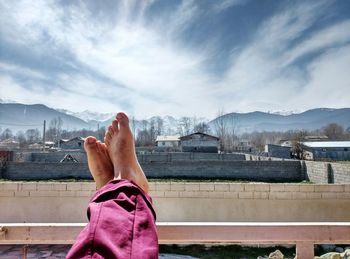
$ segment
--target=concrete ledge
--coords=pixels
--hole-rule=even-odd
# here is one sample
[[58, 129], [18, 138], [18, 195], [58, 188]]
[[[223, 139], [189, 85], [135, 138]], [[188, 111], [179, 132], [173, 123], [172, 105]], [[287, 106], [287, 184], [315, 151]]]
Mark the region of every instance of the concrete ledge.
[[[336, 223], [332, 222], [318, 223], [291, 223], [287, 222], [283, 223], [238, 223], [224, 222], [220, 223], [214, 222], [165, 222], [161, 223], [157, 223], [158, 239], [160, 244], [196, 244], [227, 243], [250, 244], [296, 244], [296, 251], [297, 257], [302, 259], [313, 258], [314, 254], [314, 244], [336, 244], [343, 243], [345, 244], [350, 242], [350, 223], [346, 222]], [[59, 223], [37, 224], [0, 224], [0, 244], [73, 244], [76, 237], [86, 224], [57, 224]], [[26, 253], [22, 256], [26, 257]]]

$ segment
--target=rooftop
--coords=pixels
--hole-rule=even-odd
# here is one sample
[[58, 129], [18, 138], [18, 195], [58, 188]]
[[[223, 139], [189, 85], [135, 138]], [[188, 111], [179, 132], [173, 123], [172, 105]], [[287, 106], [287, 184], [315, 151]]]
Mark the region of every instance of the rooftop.
[[319, 147], [321, 148], [326, 147], [330, 147], [328, 148], [335, 147], [350, 147], [350, 141], [311, 141], [309, 142], [302, 142], [303, 145], [310, 147], [318, 148]]
[[180, 141], [180, 136], [176, 135], [172, 135], [174, 136], [157, 136], [156, 141], [156, 142], [163, 141]]

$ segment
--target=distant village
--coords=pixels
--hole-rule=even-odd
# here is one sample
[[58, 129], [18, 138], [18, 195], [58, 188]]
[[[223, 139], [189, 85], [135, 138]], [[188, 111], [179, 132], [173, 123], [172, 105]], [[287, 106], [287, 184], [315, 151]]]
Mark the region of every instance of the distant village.
[[[287, 159], [313, 160], [318, 161], [339, 161], [350, 160], [350, 134], [349, 129], [345, 130], [342, 126], [335, 123], [328, 124], [320, 130], [310, 131], [305, 130], [281, 132], [255, 132], [236, 135], [233, 127], [224, 121], [218, 121], [213, 130], [206, 122], [200, 122], [194, 125], [188, 120], [183, 122], [182, 126], [177, 134], [165, 135], [161, 122], [146, 123], [136, 131], [131, 122], [131, 127], [133, 131], [138, 154], [157, 152], [187, 152], [210, 153], [242, 153], [260, 156]], [[84, 138], [91, 135], [102, 141], [104, 136], [105, 128], [100, 128], [96, 131], [88, 130], [80, 130], [72, 131], [62, 130], [62, 122], [58, 117], [50, 122], [44, 135], [37, 129], [30, 129], [25, 132], [20, 131], [14, 134], [8, 128], [0, 132], [0, 155], [2, 161], [9, 160], [11, 156], [9, 152], [32, 152], [83, 151]]]

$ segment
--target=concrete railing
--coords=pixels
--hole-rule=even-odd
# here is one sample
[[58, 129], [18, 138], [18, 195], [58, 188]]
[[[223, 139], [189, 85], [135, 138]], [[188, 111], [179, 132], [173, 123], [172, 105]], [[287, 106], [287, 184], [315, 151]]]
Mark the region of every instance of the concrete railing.
[[[157, 224], [159, 240], [159, 244], [201, 244], [234, 243], [243, 244], [296, 244], [296, 254], [298, 259], [309, 259], [314, 258], [314, 244], [350, 244], [350, 223], [331, 222], [313, 223], [258, 223], [198, 222], [162, 222]], [[0, 244], [21, 244], [25, 245], [34, 244], [73, 244], [76, 237], [85, 225], [84, 223], [12, 223], [0, 224]], [[26, 258], [26, 250], [24, 246], [23, 253], [23, 258]]]

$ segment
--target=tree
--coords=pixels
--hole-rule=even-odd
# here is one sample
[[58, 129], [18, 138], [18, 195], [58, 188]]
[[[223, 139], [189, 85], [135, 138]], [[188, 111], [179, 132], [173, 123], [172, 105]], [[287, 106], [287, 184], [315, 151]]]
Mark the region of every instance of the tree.
[[40, 138], [40, 133], [38, 129], [28, 129], [25, 134], [26, 136], [27, 141], [30, 145], [31, 144], [39, 142]]
[[12, 131], [8, 128], [6, 128], [1, 134], [1, 139], [3, 140], [8, 139], [13, 137], [13, 135]]
[[61, 138], [62, 129], [63, 121], [60, 116], [58, 116], [51, 120], [49, 124], [49, 129], [46, 134], [47, 138], [52, 140], [53, 141], [58, 143], [60, 138]]
[[344, 128], [340, 125], [335, 123], [331, 123], [329, 124], [323, 128], [323, 133], [331, 140], [342, 139], [344, 135]]
[[266, 139], [264, 135], [264, 133], [260, 132], [253, 132], [251, 136], [251, 142], [252, 146], [256, 148], [260, 151], [264, 150], [265, 145], [266, 143]]
[[294, 137], [292, 143], [292, 153], [296, 158], [300, 159], [300, 160], [304, 158], [304, 151], [301, 143], [305, 138], [308, 134], [309, 133], [305, 130], [303, 130], [298, 132], [294, 135]]
[[26, 137], [24, 132], [22, 131], [18, 131], [16, 134], [16, 138], [20, 145], [20, 147], [24, 147], [26, 144]]
[[215, 131], [218, 138], [219, 136], [220, 140], [220, 150], [223, 151], [228, 148], [227, 143], [228, 136], [227, 121], [225, 117], [224, 112], [223, 110], [219, 110], [217, 114], [217, 117], [214, 122], [215, 122]]
[[201, 122], [197, 124], [196, 124], [193, 129], [194, 132], [200, 132], [210, 134], [210, 126], [205, 122]]
[[159, 136], [163, 134], [164, 128], [164, 122], [162, 118], [158, 116], [157, 116], [155, 120], [155, 125], [156, 135]]
[[180, 135], [189, 135], [191, 133], [192, 123], [191, 118], [189, 117], [181, 117], [179, 123], [179, 127], [181, 130]]

